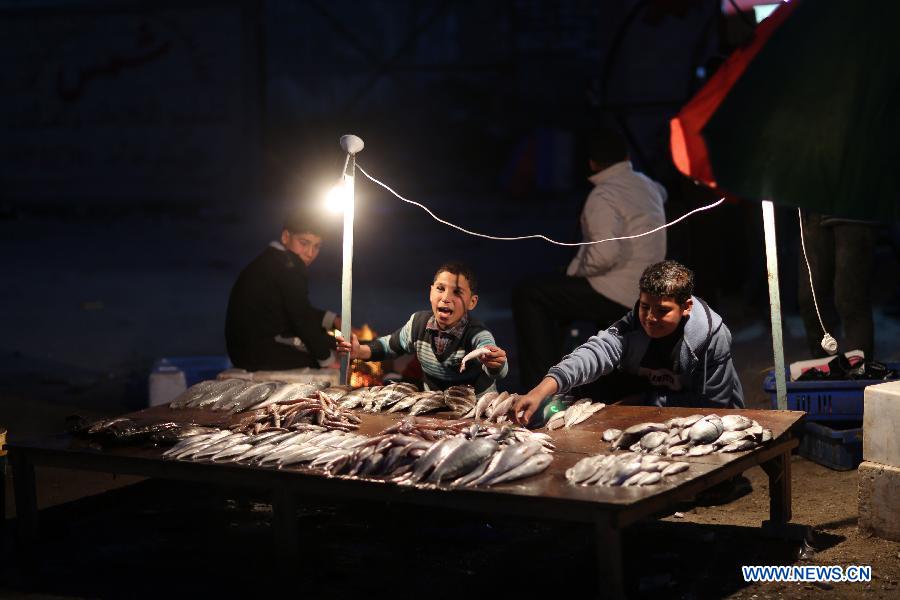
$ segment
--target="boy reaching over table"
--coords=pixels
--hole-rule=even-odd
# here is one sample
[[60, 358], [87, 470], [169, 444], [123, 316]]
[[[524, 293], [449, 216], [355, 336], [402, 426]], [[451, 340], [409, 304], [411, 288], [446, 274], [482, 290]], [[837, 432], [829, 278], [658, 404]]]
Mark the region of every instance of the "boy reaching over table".
[[545, 399], [555, 394], [565, 394], [574, 387], [606, 378], [599, 383], [608, 389], [615, 388], [627, 395], [640, 395], [645, 405], [718, 408], [744, 408], [742, 388], [731, 357], [731, 333], [721, 318], [701, 299], [693, 295], [693, 273], [677, 261], [658, 262], [644, 270], [639, 282], [639, 296], [634, 309], [608, 328], [599, 332], [550, 369], [541, 382], [525, 395], [520, 396], [514, 410], [518, 422], [527, 424]]
[[[415, 352], [422, 368], [425, 388], [431, 390], [442, 390], [455, 385], [472, 385], [478, 395], [496, 389], [495, 381], [506, 376], [508, 369], [505, 351], [496, 345], [493, 335], [482, 322], [470, 318], [469, 313], [476, 307], [478, 300], [476, 279], [471, 269], [462, 263], [448, 262], [439, 267], [430, 288], [431, 311], [416, 311], [403, 326], [389, 335], [361, 344], [354, 334], [349, 342], [337, 335], [337, 353], [349, 353], [350, 357], [368, 361], [377, 361]], [[478, 354], [462, 364], [465, 357], [474, 350], [479, 350]]]

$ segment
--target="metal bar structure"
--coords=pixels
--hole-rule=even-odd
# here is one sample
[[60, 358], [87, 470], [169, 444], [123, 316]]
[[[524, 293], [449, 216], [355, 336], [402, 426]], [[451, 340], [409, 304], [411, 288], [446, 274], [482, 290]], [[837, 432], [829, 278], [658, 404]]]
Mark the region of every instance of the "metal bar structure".
[[765, 242], [768, 287], [769, 293], [773, 349], [774, 355], [774, 369], [776, 385], [776, 395], [777, 409], [782, 410], [787, 410], [785, 366], [779, 284], [778, 264], [773, 202], [769, 201], [762, 201], [762, 208]]
[[[343, 256], [341, 294], [342, 298], [341, 309], [341, 334], [344, 340], [352, 341], [352, 271], [353, 249], [353, 233], [355, 202], [355, 153], [348, 153], [343, 175], [343, 183], [345, 195], [345, 202], [343, 216]], [[348, 354], [341, 358], [340, 380], [343, 384], [350, 385], [351, 365], [352, 360]]]

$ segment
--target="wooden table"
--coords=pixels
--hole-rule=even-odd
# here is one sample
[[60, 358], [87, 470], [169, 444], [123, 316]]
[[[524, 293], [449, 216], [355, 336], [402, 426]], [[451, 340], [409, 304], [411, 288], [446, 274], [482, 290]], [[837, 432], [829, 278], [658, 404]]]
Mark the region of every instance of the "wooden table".
[[[535, 477], [487, 488], [445, 488], [402, 486], [375, 480], [329, 477], [297, 466], [278, 470], [241, 465], [163, 460], [160, 448], [130, 447], [99, 449], [65, 434], [33, 442], [14, 442], [7, 446], [13, 471], [20, 549], [25, 553], [35, 549], [39, 533], [34, 469], [36, 465], [261, 488], [272, 492], [274, 528], [285, 557], [296, 556], [299, 536], [295, 500], [298, 494], [315, 497], [400, 502], [429, 506], [591, 523], [597, 535], [597, 567], [602, 593], [614, 598], [624, 597], [621, 536], [623, 528], [640, 520], [666, 513], [676, 503], [693, 499], [696, 494], [759, 464], [769, 476], [770, 523], [785, 524], [791, 519], [790, 452], [800, 442], [791, 434], [806, 413], [793, 411], [747, 410], [700, 411], [695, 409], [609, 406], [574, 428], [550, 432], [558, 448], [549, 469]], [[692, 468], [650, 487], [574, 486], [565, 481], [565, 471], [586, 455], [611, 452], [598, 433], [611, 426], [620, 429], [645, 421], [662, 422], [670, 418], [704, 412], [739, 413], [756, 420], [774, 433], [771, 441], [752, 451], [684, 458]], [[223, 426], [234, 418], [202, 410], [173, 410], [166, 407], [155, 407], [129, 416], [145, 421], [184, 420]], [[362, 414], [361, 434], [374, 434], [403, 417], [392, 414]]]

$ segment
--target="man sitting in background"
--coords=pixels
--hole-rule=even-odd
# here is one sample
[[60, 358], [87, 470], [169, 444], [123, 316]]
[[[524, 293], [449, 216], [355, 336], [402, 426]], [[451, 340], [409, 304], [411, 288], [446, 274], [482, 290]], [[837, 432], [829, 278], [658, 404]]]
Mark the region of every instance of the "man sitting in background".
[[[531, 275], [513, 291], [512, 306], [516, 329], [521, 386], [527, 389], [534, 387], [563, 354], [563, 331], [574, 321], [588, 321], [604, 329], [622, 316], [623, 312], [631, 308], [638, 294], [638, 280], [646, 267], [664, 259], [666, 252], [666, 233], [659, 231], [648, 236], [581, 246], [565, 273]], [[641, 234], [665, 224], [664, 203], [668, 194], [663, 186], [633, 169], [628, 157], [625, 142], [617, 132], [606, 128], [593, 131], [589, 140], [589, 168], [593, 174], [589, 178], [594, 187], [586, 201], [580, 219], [584, 242]]]

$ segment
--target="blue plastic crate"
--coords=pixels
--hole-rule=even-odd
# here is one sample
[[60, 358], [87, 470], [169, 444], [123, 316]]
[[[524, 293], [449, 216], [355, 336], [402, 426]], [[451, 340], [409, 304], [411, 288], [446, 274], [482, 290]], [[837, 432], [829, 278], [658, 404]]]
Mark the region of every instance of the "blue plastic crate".
[[231, 368], [231, 363], [227, 356], [188, 356], [186, 357], [169, 357], [158, 359], [154, 364], [152, 372], [156, 373], [165, 372], [180, 371], [184, 373], [186, 386], [189, 387], [201, 381], [213, 379], [222, 371]]
[[[882, 383], [882, 380], [838, 380], [816, 381], [788, 381], [786, 382], [787, 402], [787, 409], [805, 411], [808, 421], [846, 421], [863, 420], [864, 393], [865, 387]], [[777, 409], [777, 401], [774, 372], [770, 370], [764, 380], [763, 387], [765, 392], [770, 394], [772, 408]], [[900, 372], [900, 363], [887, 363], [888, 367]]]
[[819, 423], [807, 422], [804, 428], [804, 433], [798, 450], [801, 455], [815, 462], [836, 470], [848, 470], [855, 469], [862, 460], [863, 431], [861, 423], [851, 423], [833, 424], [838, 425], [835, 429]]

